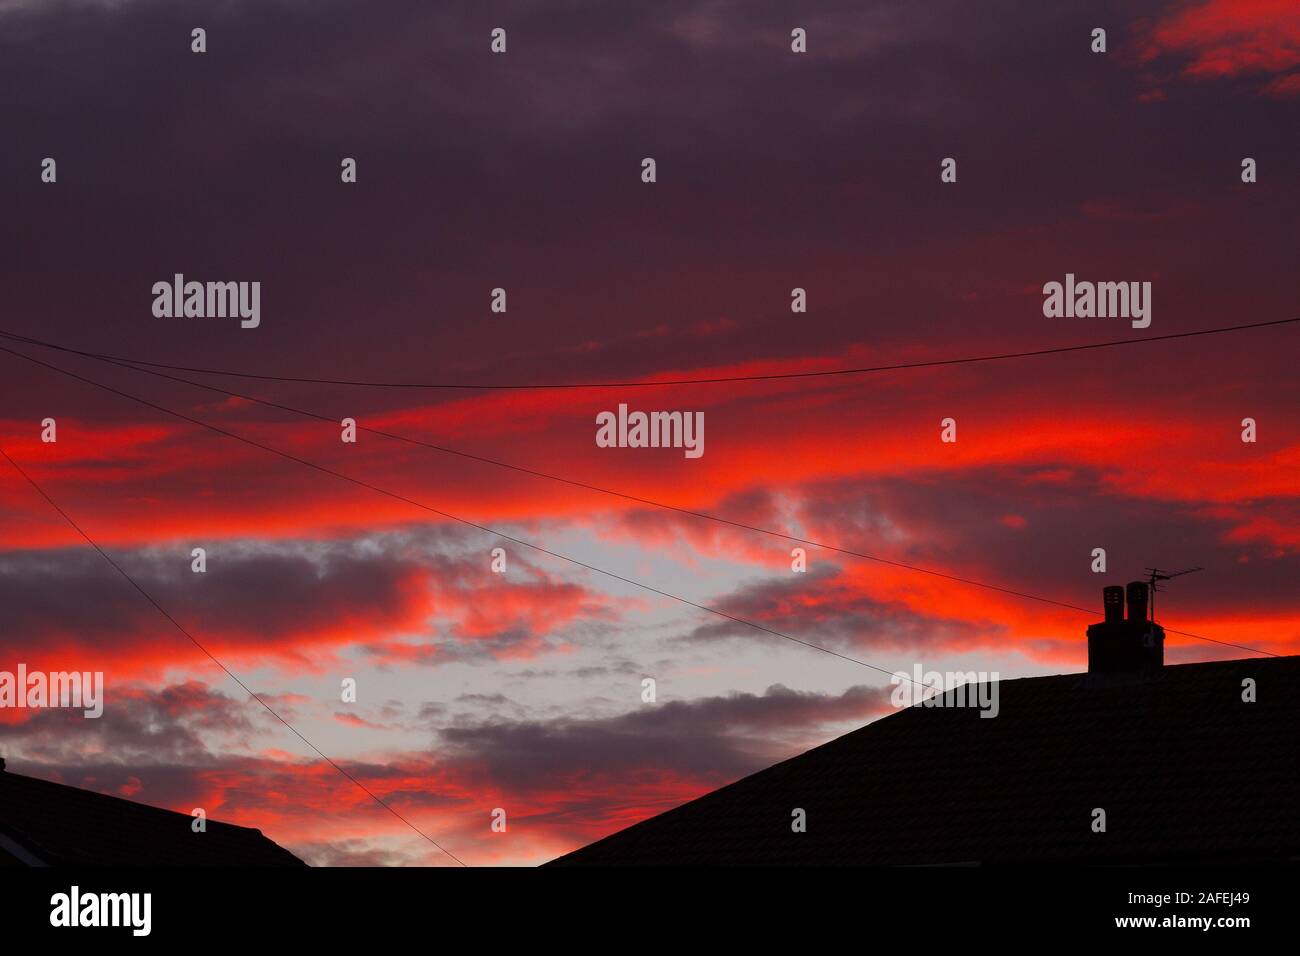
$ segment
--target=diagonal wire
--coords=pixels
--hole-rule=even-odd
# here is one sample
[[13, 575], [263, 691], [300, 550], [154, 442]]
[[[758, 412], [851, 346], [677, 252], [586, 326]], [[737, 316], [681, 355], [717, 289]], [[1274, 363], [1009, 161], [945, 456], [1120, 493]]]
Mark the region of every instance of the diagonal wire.
[[321, 758], [365, 793], [383, 808], [461, 866], [467, 865], [454, 854], [427, 835], [340, 765], [322, 751], [280, 714], [200, 642], [95, 541], [87, 533], [9, 454], [4, 448], [0, 446], [0, 453], [9, 463], [91, 547], [184, 636], [246, 692]]
[[[358, 424], [359, 429], [385, 438], [484, 463], [685, 515], [893, 567], [1095, 616], [1094, 609], [883, 557], [742, 522], [722, 516], [686, 508], [501, 461], [400, 434]], [[0, 331], [0, 337], [19, 340], [43, 347], [88, 357], [120, 367], [326, 422], [334, 422], [334, 418], [278, 402], [134, 365], [127, 361], [82, 351]], [[1265, 650], [1167, 627], [1168, 633], [1270, 656], [1280, 656]]]
[[1141, 337], [1003, 353], [871, 366], [811, 371], [672, 379], [574, 383], [430, 383], [353, 380], [262, 374], [160, 363], [99, 353], [78, 353], [93, 356], [172, 370], [281, 382], [389, 388], [492, 390], [627, 388], [784, 380], [856, 375], [901, 370], [950, 366], [1034, 357], [1223, 334], [1289, 324], [1300, 323], [1298, 317]]
[[786, 640], [874, 670], [892, 677], [903, 672], [890, 670], [793, 636], [711, 606], [703, 604], [619, 574], [442, 510], [409, 497], [220, 427], [17, 351], [0, 346], [0, 352], [5, 352], [164, 413], [339, 479], [532, 550], [649, 592]]

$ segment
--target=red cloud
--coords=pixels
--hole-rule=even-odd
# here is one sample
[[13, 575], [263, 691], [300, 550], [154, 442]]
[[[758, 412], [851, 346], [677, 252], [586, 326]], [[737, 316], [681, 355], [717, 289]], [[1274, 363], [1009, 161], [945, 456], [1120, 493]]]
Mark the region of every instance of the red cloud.
[[1167, 14], [1151, 26], [1142, 59], [1148, 62], [1166, 53], [1185, 57], [1182, 73], [1195, 77], [1231, 77], [1262, 74], [1282, 74], [1262, 88], [1262, 92], [1274, 96], [1293, 96], [1300, 93], [1300, 74], [1288, 72], [1300, 68], [1300, 5], [1291, 0], [1211, 0]]

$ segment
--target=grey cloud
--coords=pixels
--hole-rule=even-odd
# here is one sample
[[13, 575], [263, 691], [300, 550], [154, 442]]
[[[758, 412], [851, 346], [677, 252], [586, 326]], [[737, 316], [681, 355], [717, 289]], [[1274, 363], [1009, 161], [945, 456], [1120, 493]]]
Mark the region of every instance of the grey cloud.
[[854, 720], [864, 722], [888, 709], [888, 691], [859, 684], [839, 695], [795, 691], [776, 684], [761, 695], [742, 693], [684, 701], [662, 702], [606, 719], [495, 722], [442, 728], [439, 733], [441, 759], [485, 775], [494, 785], [517, 791], [548, 790], [571, 775], [665, 771], [715, 780], [732, 779], [779, 759], [794, 735], [804, 742], [815, 739], [822, 725]]

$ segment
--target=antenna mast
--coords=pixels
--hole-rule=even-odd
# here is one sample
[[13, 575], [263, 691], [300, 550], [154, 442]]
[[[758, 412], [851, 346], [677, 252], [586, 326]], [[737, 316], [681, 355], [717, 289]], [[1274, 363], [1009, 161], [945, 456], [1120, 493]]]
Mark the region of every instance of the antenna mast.
[[1179, 576], [1204, 570], [1201, 566], [1188, 569], [1173, 571], [1166, 571], [1153, 567], [1147, 567], [1146, 572], [1149, 576], [1150, 600], [1150, 621], [1155, 624], [1155, 593], [1161, 589], [1157, 585], [1156, 581], [1167, 581]]

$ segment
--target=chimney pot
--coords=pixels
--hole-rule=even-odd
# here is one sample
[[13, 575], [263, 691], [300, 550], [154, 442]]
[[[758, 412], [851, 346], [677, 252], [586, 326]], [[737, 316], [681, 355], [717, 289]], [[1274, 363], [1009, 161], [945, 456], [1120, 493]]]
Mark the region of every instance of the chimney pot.
[[1148, 595], [1148, 586], [1145, 582], [1135, 581], [1127, 584], [1128, 622], [1145, 622], [1147, 618]]
[[1105, 623], [1112, 624], [1122, 622], [1124, 615], [1124, 587], [1115, 585], [1105, 587], [1103, 592], [1104, 600]]

